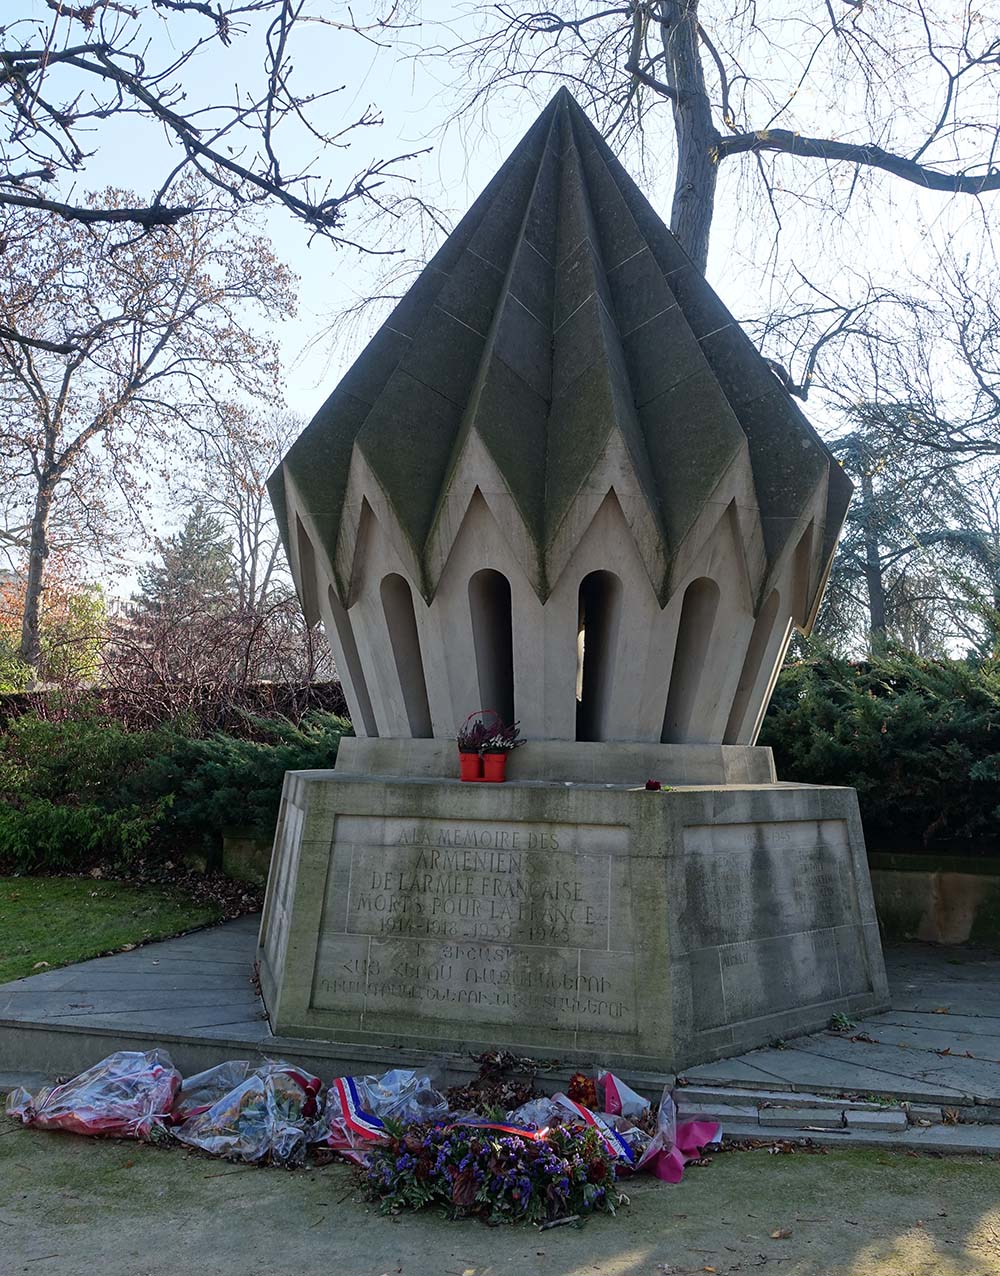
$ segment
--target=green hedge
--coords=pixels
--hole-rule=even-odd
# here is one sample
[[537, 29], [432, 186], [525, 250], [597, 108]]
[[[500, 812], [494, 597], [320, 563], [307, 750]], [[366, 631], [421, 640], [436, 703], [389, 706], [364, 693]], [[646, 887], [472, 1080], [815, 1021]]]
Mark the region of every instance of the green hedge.
[[1000, 842], [1000, 665], [959, 660], [927, 660], [899, 651], [861, 663], [851, 663], [820, 651], [785, 668], [780, 678], [758, 743], [772, 746], [780, 779], [856, 787], [869, 848], [915, 850], [925, 848], [967, 854], [994, 854]]
[[217, 857], [223, 831], [234, 825], [268, 835], [274, 827], [285, 770], [333, 767], [341, 735], [351, 732], [347, 720], [325, 712], [311, 711], [297, 726], [284, 720], [253, 720], [253, 740], [220, 733], [198, 738], [184, 722], [167, 723], [146, 731], [129, 731], [113, 719], [83, 707], [72, 717], [52, 722], [29, 712], [9, 721], [0, 738], [0, 867], [17, 871], [85, 868], [97, 862], [125, 862], [139, 855], [196, 849]]

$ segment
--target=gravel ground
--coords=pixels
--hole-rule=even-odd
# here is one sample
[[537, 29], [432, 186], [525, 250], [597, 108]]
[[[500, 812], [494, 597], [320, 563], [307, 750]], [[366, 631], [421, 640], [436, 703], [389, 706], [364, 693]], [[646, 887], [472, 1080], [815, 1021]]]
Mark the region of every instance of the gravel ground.
[[763, 1270], [793, 1276], [1000, 1276], [1000, 1162], [981, 1159], [920, 1157], [877, 1150], [772, 1155], [766, 1150], [722, 1153], [674, 1187], [639, 1178], [627, 1186], [632, 1202], [616, 1217], [545, 1231], [521, 1225], [492, 1229], [475, 1222], [450, 1223], [431, 1213], [387, 1219], [359, 1197], [351, 1169], [338, 1165], [307, 1171], [256, 1170], [183, 1152], [24, 1130], [0, 1117], [0, 1270], [2, 1276], [273, 1276], [542, 1276], [678, 1276]]

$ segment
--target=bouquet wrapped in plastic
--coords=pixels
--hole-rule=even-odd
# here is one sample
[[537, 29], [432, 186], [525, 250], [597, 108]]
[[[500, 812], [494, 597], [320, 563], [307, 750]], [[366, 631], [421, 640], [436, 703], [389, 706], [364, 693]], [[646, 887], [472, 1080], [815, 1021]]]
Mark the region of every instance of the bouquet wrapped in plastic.
[[145, 1052], [117, 1051], [64, 1084], [43, 1088], [34, 1097], [21, 1087], [9, 1095], [6, 1107], [7, 1115], [20, 1119], [24, 1124], [50, 1130], [63, 1130], [86, 1135], [106, 1135], [120, 1137], [149, 1138], [154, 1129], [165, 1124], [181, 1084], [181, 1076], [164, 1050]]
[[218, 1097], [213, 1097], [229, 1081], [238, 1079], [240, 1069], [248, 1065], [238, 1062], [221, 1065], [188, 1080], [190, 1114], [173, 1132], [179, 1141], [213, 1155], [250, 1162], [295, 1165], [304, 1162], [311, 1128], [318, 1111], [319, 1078], [281, 1062], [261, 1064]]
[[[602, 1089], [604, 1111], [596, 1111], [579, 1100], [560, 1093], [553, 1096], [534, 1100], [507, 1114], [511, 1131], [537, 1132], [556, 1122], [590, 1127], [596, 1130], [619, 1173], [644, 1170], [667, 1182], [680, 1182], [686, 1162], [700, 1157], [703, 1148], [721, 1137], [720, 1127], [713, 1122], [678, 1122], [675, 1104], [669, 1089], [664, 1089], [653, 1123], [650, 1103], [610, 1072], [601, 1072], [591, 1094], [599, 1104]], [[578, 1083], [574, 1093], [582, 1093]]]
[[388, 1138], [386, 1122], [403, 1125], [415, 1122], [430, 1123], [442, 1120], [448, 1115], [448, 1103], [432, 1085], [428, 1077], [418, 1075], [414, 1070], [390, 1070], [381, 1077], [337, 1077], [328, 1089], [322, 1120], [317, 1123], [315, 1140], [357, 1164], [365, 1165], [370, 1148], [386, 1143]]
[[170, 1124], [177, 1125], [208, 1110], [218, 1101], [242, 1084], [254, 1070], [253, 1065], [246, 1059], [222, 1063], [183, 1080], [170, 1115]]

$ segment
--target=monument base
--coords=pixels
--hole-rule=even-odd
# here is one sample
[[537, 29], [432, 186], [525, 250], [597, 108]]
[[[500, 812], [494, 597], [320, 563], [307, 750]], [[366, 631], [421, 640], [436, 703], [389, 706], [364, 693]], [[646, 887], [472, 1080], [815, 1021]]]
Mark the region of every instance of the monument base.
[[838, 1011], [855, 1018], [885, 1008], [888, 994], [856, 796], [850, 789], [773, 783], [693, 785], [655, 792], [636, 787], [523, 780], [501, 784], [463, 784], [452, 780], [337, 771], [287, 773], [260, 936], [260, 982], [272, 1029], [281, 1035], [447, 1052], [503, 1048], [577, 1064], [670, 1071], [820, 1028]]

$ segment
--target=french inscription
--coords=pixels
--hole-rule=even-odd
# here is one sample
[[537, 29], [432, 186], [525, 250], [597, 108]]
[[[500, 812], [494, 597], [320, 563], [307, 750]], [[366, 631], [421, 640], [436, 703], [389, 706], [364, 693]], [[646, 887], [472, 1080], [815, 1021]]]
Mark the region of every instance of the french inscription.
[[608, 854], [576, 855], [559, 850], [560, 833], [535, 830], [420, 827], [401, 828], [394, 846], [352, 845], [346, 932], [388, 937], [468, 939], [608, 949], [610, 866]]
[[447, 824], [421, 819], [406, 821], [354, 816], [337, 823], [326, 903], [326, 918], [339, 917], [336, 934], [324, 923], [313, 993], [315, 1008], [358, 1013], [359, 1025], [374, 1027], [373, 1018], [454, 1020], [460, 1033], [468, 1022], [544, 1026], [563, 1030], [636, 1031], [634, 972], [626, 867], [627, 831], [620, 827]]

